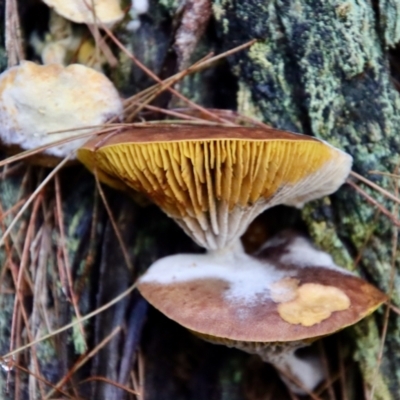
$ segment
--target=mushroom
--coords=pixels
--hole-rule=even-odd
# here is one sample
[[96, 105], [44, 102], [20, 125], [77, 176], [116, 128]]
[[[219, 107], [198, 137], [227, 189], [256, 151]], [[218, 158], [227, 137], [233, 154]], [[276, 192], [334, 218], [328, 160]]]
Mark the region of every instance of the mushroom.
[[[273, 364], [293, 380], [284, 379], [296, 393], [313, 390], [323, 377], [321, 366], [315, 360], [311, 362], [301, 359], [295, 354], [296, 350], [323, 336], [331, 334], [357, 322], [371, 313], [386, 300], [386, 296], [367, 282], [337, 266], [328, 254], [315, 248], [308, 239], [298, 234], [284, 232], [266, 242], [256, 256], [247, 255], [238, 245], [233, 251], [221, 250], [200, 254], [173, 255], [156, 261], [138, 281], [138, 290], [159, 311], [199, 336], [211, 342], [237, 348], [260, 356], [265, 361]], [[300, 382], [298, 386], [292, 382]]]
[[237, 245], [237, 240], [254, 217], [265, 209], [280, 204], [300, 206], [305, 202], [333, 192], [341, 185], [350, 171], [352, 157], [324, 142], [308, 136], [278, 130], [268, 127], [228, 127], [171, 125], [167, 126], [128, 128], [108, 136], [101, 135], [91, 140], [78, 150], [78, 158], [92, 171], [96, 170], [113, 186], [124, 186], [144, 193], [180, 224], [189, 235], [203, 247], [214, 250]]
[[344, 181], [350, 171], [352, 159], [349, 155], [326, 143], [312, 137], [265, 127], [231, 127], [171, 125], [167, 127], [128, 128], [110, 137], [98, 136], [84, 145], [78, 152], [78, 157], [91, 171], [95, 168], [113, 184], [136, 190], [145, 194], [179, 224], [189, 236], [200, 245], [208, 249], [220, 249], [234, 245], [253, 219], [264, 210], [279, 204], [301, 207], [305, 202], [333, 193]]
[[[18, 66], [10, 68], [0, 75], [0, 139], [5, 146], [26, 149], [31, 149], [84, 133], [88, 133], [97, 130], [94, 126], [103, 124], [112, 117], [116, 117], [122, 114], [122, 102], [117, 91], [111, 82], [102, 74], [90, 68], [76, 64], [65, 67], [55, 64], [41, 66], [29, 61], [24, 61]], [[64, 157], [84, 143], [88, 139], [79, 139], [59, 146], [51, 147], [45, 150], [46, 155], [57, 157]], [[50, 133], [61, 130], [65, 132], [59, 133]], [[87, 126], [91, 128], [85, 129], [79, 129]]]
[[[95, 24], [98, 21], [108, 26], [111, 26], [123, 19], [124, 13], [120, 5], [120, 0], [67, 0], [69, 1], [61, 0], [43, 0], [48, 6], [52, 8], [60, 15], [67, 19], [77, 23]], [[94, 9], [91, 8], [93, 4]]]
[[[143, 296], [164, 314], [209, 341], [226, 344], [260, 355], [299, 381], [306, 390], [312, 390], [322, 377], [315, 362], [302, 361], [295, 354], [296, 349], [319, 337], [332, 333], [356, 322], [373, 311], [385, 300], [385, 296], [372, 286], [335, 265], [329, 255], [317, 250], [304, 238], [280, 236], [266, 243], [256, 258], [244, 253], [239, 239], [253, 219], [264, 210], [279, 204], [301, 207], [305, 202], [333, 193], [344, 181], [351, 169], [352, 157], [324, 142], [308, 136], [277, 130], [266, 126], [234, 127], [172, 125], [152, 127], [130, 127], [108, 136], [101, 135], [90, 140], [78, 152], [78, 158], [89, 170], [97, 172], [100, 179], [112, 186], [142, 192], [177, 222], [194, 241], [207, 249], [207, 254], [180, 254], [157, 260], [139, 280], [138, 287]], [[295, 384], [294, 391], [303, 392]]]

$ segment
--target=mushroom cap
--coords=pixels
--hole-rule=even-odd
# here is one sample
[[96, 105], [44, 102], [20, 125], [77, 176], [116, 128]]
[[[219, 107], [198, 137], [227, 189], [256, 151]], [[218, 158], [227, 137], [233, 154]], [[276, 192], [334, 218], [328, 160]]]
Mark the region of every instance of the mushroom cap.
[[67, 0], [69, 1], [61, 0], [43, 0], [49, 7], [53, 8], [60, 15], [67, 19], [77, 23], [95, 24], [95, 18], [91, 9], [92, 1], [95, 9], [96, 19], [102, 23], [108, 25], [112, 25], [123, 19], [124, 13], [120, 5], [120, 0]]
[[[121, 100], [117, 91], [111, 82], [102, 74], [90, 68], [76, 64], [65, 67], [57, 64], [39, 65], [25, 60], [19, 66], [13, 67], [3, 72], [0, 76], [0, 138], [4, 145], [9, 146], [15, 145], [25, 149], [31, 149], [73, 136], [97, 130], [94, 126], [104, 124], [109, 118], [120, 115], [123, 109]], [[69, 142], [65, 144], [47, 149], [44, 153], [58, 157], [64, 157], [87, 141], [87, 138]], [[91, 125], [93, 127], [88, 129], [73, 130]], [[50, 132], [61, 130], [68, 131], [54, 134]]]
[[267, 242], [262, 252], [255, 258], [244, 253], [228, 251], [202, 255], [176, 255], [157, 260], [139, 280], [138, 289], [149, 302], [168, 317], [187, 328], [200, 334], [232, 341], [259, 342], [287, 342], [315, 338], [333, 333], [357, 322], [372, 312], [386, 300], [386, 296], [376, 288], [358, 277], [335, 265], [329, 255], [316, 249], [302, 236], [283, 237]]
[[304, 203], [336, 191], [351, 171], [352, 157], [324, 142], [308, 136], [262, 127], [231, 127], [170, 125], [166, 126], [128, 128], [108, 138], [98, 136], [84, 145], [78, 152], [78, 157], [92, 172], [96, 164], [97, 170], [108, 176], [109, 181], [119, 182], [145, 194], [171, 217], [200, 245], [209, 249], [222, 248], [231, 244], [245, 231], [249, 223], [261, 212], [267, 208], [280, 204], [300, 206]]

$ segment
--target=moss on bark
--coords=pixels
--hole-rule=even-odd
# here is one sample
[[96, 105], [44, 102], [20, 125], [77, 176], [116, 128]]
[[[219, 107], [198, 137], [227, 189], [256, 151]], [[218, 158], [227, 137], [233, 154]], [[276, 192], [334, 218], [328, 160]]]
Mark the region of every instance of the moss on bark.
[[[387, 49], [399, 40], [398, 17], [398, 5], [393, 2], [380, 2], [376, 9], [369, 1], [293, 1], [277, 0], [268, 2], [252, 0], [246, 2], [223, 0], [214, 2], [214, 11], [219, 23], [220, 34], [226, 47], [254, 38], [260, 39], [246, 55], [240, 54], [233, 57], [232, 66], [240, 81], [242, 90], [250, 92], [251, 96], [239, 96], [241, 110], [257, 109], [265, 121], [277, 127], [315, 135], [349, 152], [354, 158], [354, 170], [370, 178], [390, 190], [390, 180], [369, 173], [372, 169], [391, 173], [399, 163], [400, 138], [398, 134], [400, 126], [400, 97], [391, 82]], [[337, 262], [352, 269], [352, 261], [360, 252], [362, 256], [356, 272], [371, 278], [383, 291], [388, 289], [391, 264], [391, 245], [392, 227], [389, 221], [383, 217], [376, 218], [376, 209], [349, 188], [344, 188], [330, 200], [323, 200], [304, 207], [303, 217], [315, 242], [333, 255]], [[382, 368], [376, 376], [376, 399], [395, 399], [400, 397], [400, 358], [397, 351], [400, 345], [400, 319], [391, 315]], [[382, 320], [380, 314], [352, 330], [358, 350], [356, 356], [367, 384], [371, 383], [376, 373], [376, 364]], [[400, 299], [398, 288], [392, 299], [398, 306]], [[379, 196], [384, 205], [392, 207]], [[396, 284], [400, 279], [400, 275], [396, 273]]]

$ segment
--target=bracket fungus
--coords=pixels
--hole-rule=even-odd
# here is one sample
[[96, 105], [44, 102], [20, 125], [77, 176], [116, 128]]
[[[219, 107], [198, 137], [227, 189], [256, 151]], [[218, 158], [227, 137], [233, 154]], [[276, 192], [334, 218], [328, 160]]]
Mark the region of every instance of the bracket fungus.
[[143, 193], [179, 224], [189, 236], [201, 246], [210, 249], [221, 249], [231, 245], [243, 234], [252, 220], [265, 209], [281, 204], [301, 206], [306, 202], [333, 193], [343, 182], [351, 170], [352, 157], [324, 142], [308, 136], [278, 130], [271, 128], [251, 127], [179, 126], [130, 128], [110, 137], [98, 136], [78, 150], [78, 157], [92, 172], [96, 166], [111, 184], [128, 187]]
[[231, 251], [219, 250], [203, 254], [173, 255], [155, 262], [139, 280], [138, 289], [151, 304], [167, 316], [208, 341], [238, 348], [247, 352], [260, 355], [263, 360], [273, 364], [300, 383], [301, 387], [291, 384], [291, 389], [302, 394], [302, 389], [313, 390], [322, 378], [321, 367], [297, 357], [295, 351], [320, 337], [331, 334], [357, 322], [372, 312], [386, 300], [386, 296], [367, 282], [337, 266], [329, 255], [317, 249], [304, 237], [292, 233], [282, 234], [266, 242], [260, 252], [255, 256], [246, 255], [239, 246]]
[[[67, 0], [69, 1], [61, 0], [43, 0], [48, 6], [52, 8], [60, 15], [67, 19], [77, 23], [95, 24], [97, 21], [108, 26], [111, 26], [123, 19], [124, 13], [122, 9], [121, 10], [120, 0]], [[93, 3], [94, 10], [91, 8]]]
[[[3, 144], [8, 147], [28, 150], [74, 136], [96, 131], [95, 126], [103, 124], [112, 117], [120, 116], [123, 110], [122, 102], [116, 89], [109, 79], [102, 74], [90, 68], [77, 64], [73, 64], [66, 67], [56, 64], [42, 66], [25, 60], [19, 66], [13, 67], [3, 72], [0, 76], [0, 138]], [[64, 157], [87, 141], [87, 137], [46, 149], [46, 155], [57, 157]], [[91, 128], [81, 130], [86, 126]], [[57, 131], [65, 131], [58, 133], [51, 133]]]

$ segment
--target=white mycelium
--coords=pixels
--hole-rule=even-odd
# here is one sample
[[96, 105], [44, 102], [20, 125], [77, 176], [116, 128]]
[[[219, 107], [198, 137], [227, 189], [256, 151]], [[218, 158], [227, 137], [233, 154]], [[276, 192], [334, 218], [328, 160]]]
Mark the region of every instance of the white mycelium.
[[[285, 246], [285, 250], [279, 258], [279, 261], [284, 264], [290, 265], [294, 265], [298, 267], [322, 267], [338, 271], [344, 273], [350, 274], [352, 273], [336, 265], [329, 254], [316, 248], [311, 242], [304, 237], [298, 236], [289, 241], [289, 243]], [[266, 242], [259, 251], [260, 252], [265, 249], [276, 247], [283, 244], [287, 239], [279, 236]]]
[[229, 283], [229, 288], [224, 294], [225, 298], [232, 301], [239, 300], [247, 304], [255, 300], [257, 296], [262, 295], [269, 296], [269, 291], [272, 284], [286, 276], [287, 272], [279, 271], [272, 265], [268, 263], [260, 261], [244, 253], [236, 252], [223, 251], [221, 252], [212, 252], [205, 254], [180, 254], [163, 258], [155, 262], [141, 278], [139, 282], [148, 283], [156, 283], [165, 285], [182, 282], [204, 279], [223, 280]]
[[244, 304], [250, 304], [261, 296], [265, 298], [271, 298], [271, 290], [275, 298], [280, 294], [285, 295], [285, 286], [280, 287], [275, 284], [285, 278], [296, 278], [298, 269], [296, 267], [315, 266], [337, 270], [342, 273], [346, 271], [337, 266], [329, 255], [316, 249], [304, 238], [298, 237], [287, 245], [280, 259], [283, 264], [293, 265], [293, 269], [285, 270], [280, 270], [269, 260], [261, 260], [245, 254], [241, 246], [237, 246], [234, 251], [230, 248], [209, 252], [205, 254], [180, 254], [166, 257], [156, 261], [139, 280], [144, 283], [155, 283], [165, 285], [202, 279], [223, 280], [229, 283], [229, 287], [224, 293], [225, 300], [233, 301], [239, 300]]

